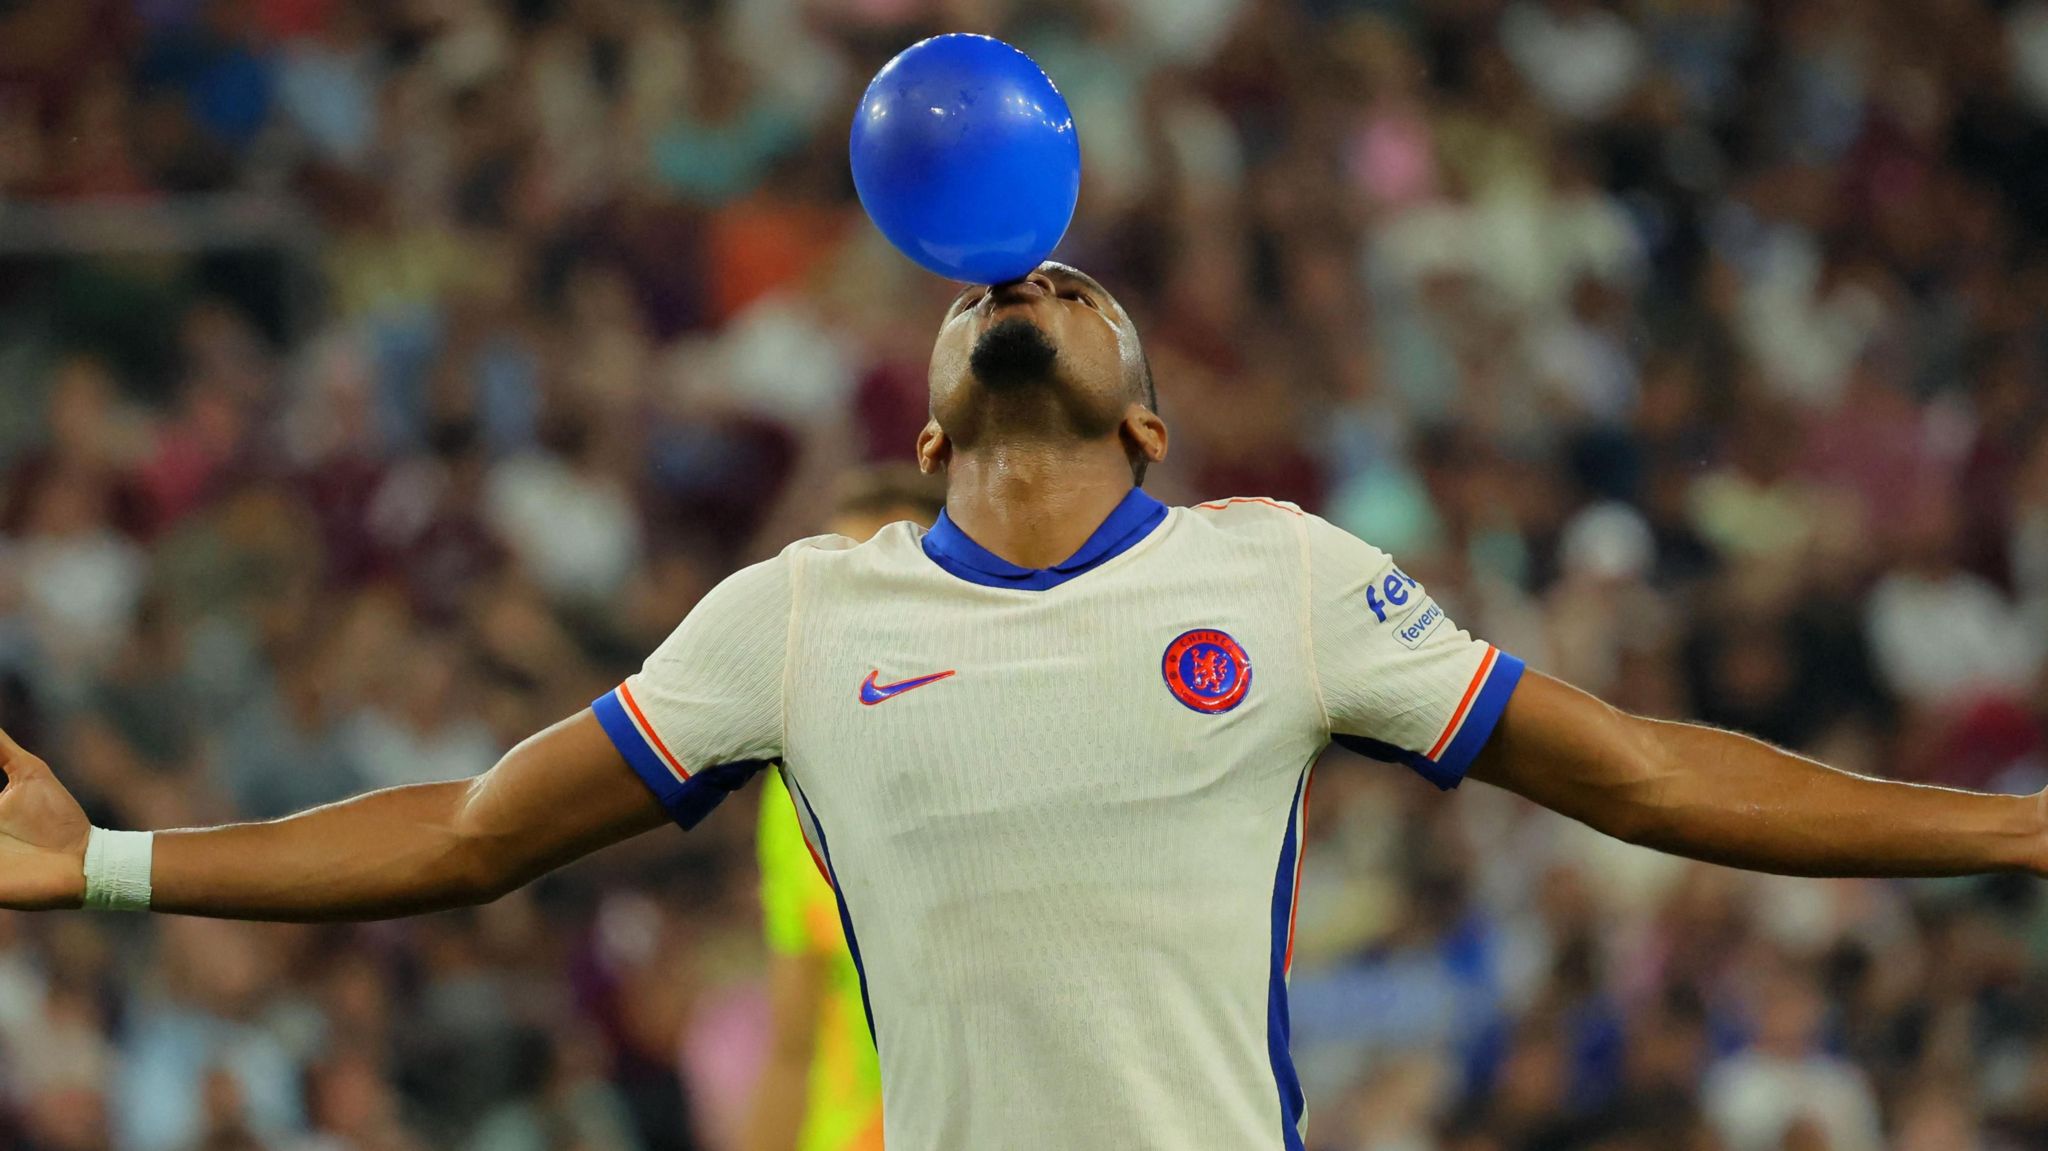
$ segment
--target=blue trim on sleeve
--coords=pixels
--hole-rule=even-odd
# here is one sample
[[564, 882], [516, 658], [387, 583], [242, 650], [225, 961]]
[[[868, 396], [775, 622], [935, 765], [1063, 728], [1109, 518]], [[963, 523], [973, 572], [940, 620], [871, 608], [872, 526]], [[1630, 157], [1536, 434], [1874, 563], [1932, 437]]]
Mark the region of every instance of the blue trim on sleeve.
[[1524, 661], [1497, 649], [1494, 665], [1470, 706], [1459, 731], [1440, 759], [1433, 761], [1422, 754], [1362, 735], [1332, 734], [1332, 741], [1348, 750], [1376, 760], [1407, 767], [1442, 790], [1452, 790], [1459, 785], [1493, 731], [1525, 669]]
[[1297, 786], [1278, 863], [1271, 906], [1271, 956], [1268, 995], [1268, 1048], [1279, 1100], [1284, 1151], [1305, 1151], [1300, 1128], [1306, 1100], [1291, 1055], [1291, 1020], [1289, 1011], [1286, 957], [1294, 900], [1302, 792], [1308, 777], [1306, 768]]
[[1525, 669], [1524, 662], [1504, 651], [1497, 651], [1494, 664], [1467, 713], [1462, 727], [1437, 761], [1437, 769], [1461, 781], [1495, 728]]
[[1041, 569], [1026, 568], [1001, 558], [974, 541], [942, 511], [933, 527], [922, 537], [922, 550], [936, 564], [957, 578], [984, 586], [1025, 590], [1043, 590], [1056, 587], [1116, 557], [1142, 541], [1166, 518], [1169, 509], [1141, 489], [1133, 487], [1074, 554], [1054, 566]]
[[675, 822], [686, 830], [694, 827], [730, 794], [735, 792], [773, 760], [743, 760], [712, 765], [693, 774], [687, 781], [679, 779], [643, 737], [614, 690], [595, 700], [590, 707], [621, 756], [654, 795]]
[[679, 797], [683, 784], [643, 737], [614, 689], [592, 702], [591, 708], [603, 729], [627, 763], [666, 808]]

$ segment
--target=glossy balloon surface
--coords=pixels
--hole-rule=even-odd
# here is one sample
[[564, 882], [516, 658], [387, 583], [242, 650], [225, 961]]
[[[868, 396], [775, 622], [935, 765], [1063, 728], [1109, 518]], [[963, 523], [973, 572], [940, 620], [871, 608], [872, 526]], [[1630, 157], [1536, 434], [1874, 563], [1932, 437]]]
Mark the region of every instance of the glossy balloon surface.
[[947, 34], [921, 41], [899, 54], [873, 78], [855, 114], [850, 151], [855, 184], [863, 206], [884, 235], [909, 258], [942, 276], [973, 283], [995, 283], [1022, 277], [1053, 252], [1071, 222], [1080, 188], [1080, 151], [1068, 104], [1042, 70], [1025, 54], [1000, 40], [972, 34]]

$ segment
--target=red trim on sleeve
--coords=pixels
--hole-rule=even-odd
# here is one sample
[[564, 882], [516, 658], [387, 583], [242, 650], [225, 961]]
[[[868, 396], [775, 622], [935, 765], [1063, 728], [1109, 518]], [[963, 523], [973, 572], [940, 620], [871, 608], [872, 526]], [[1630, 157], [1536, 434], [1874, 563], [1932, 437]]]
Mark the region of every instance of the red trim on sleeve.
[[681, 779], [686, 782], [691, 778], [691, 774], [667, 747], [639, 707], [627, 684], [621, 683], [617, 691], [635, 719], [644, 736], [650, 744], [662, 757], [671, 770]]
[[1426, 758], [1436, 761], [1455, 736], [1467, 714], [1474, 699], [1495, 663], [1499, 649], [1489, 646], [1487, 651], [1448, 723], [1438, 739], [1426, 754]]

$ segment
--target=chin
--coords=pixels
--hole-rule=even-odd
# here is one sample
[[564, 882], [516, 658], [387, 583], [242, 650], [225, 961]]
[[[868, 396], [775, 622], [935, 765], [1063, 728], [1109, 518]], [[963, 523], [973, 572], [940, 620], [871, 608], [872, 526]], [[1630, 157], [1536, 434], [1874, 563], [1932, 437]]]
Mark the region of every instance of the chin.
[[1002, 319], [981, 334], [971, 353], [969, 366], [976, 380], [991, 391], [1000, 392], [1042, 386], [1056, 382], [1058, 349], [1048, 334], [1032, 319], [1020, 315]]

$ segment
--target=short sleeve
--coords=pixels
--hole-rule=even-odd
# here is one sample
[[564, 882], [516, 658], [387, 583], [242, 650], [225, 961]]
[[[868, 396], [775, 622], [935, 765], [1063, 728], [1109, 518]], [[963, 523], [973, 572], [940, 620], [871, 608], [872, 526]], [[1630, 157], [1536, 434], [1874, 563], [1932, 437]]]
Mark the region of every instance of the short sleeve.
[[787, 553], [733, 574], [714, 588], [646, 661], [641, 670], [591, 705], [600, 723], [627, 762], [681, 826], [692, 827], [746, 780], [782, 755], [783, 677], [791, 604]]
[[1456, 787], [1489, 737], [1523, 672], [1523, 662], [1459, 629], [1420, 584], [1400, 569], [1389, 555], [1317, 517], [1305, 516], [1309, 555], [1310, 620], [1316, 672], [1333, 742], [1370, 757], [1407, 766], [1443, 789]]
[[765, 779], [761, 800], [757, 841], [764, 932], [772, 953], [791, 956], [836, 953], [844, 947], [836, 897], [806, 839], [787, 790], [777, 773], [770, 772]]

